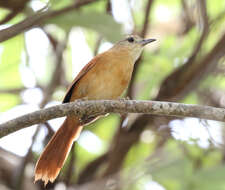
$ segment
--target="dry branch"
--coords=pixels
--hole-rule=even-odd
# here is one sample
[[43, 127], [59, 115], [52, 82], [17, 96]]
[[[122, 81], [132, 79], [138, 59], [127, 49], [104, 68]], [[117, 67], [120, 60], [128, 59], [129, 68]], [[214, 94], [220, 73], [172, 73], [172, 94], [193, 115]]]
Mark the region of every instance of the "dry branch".
[[79, 101], [74, 102], [55, 106], [30, 113], [4, 123], [0, 124], [0, 137], [6, 136], [11, 133], [35, 124], [42, 123], [48, 120], [69, 115], [76, 115], [80, 117], [89, 116], [94, 116], [101, 115], [107, 113], [142, 113], [149, 114], [170, 116], [185, 117], [194, 117], [225, 122], [225, 108], [218, 108], [207, 106], [185, 104], [168, 102], [148, 101], [124, 100], [110, 100], [88, 101]]
[[[142, 30], [140, 32], [140, 36], [143, 38], [145, 38], [146, 35], [148, 30], [149, 30], [149, 25], [150, 21], [149, 20], [150, 14], [153, 4], [154, 0], [148, 0], [147, 4], [146, 5], [145, 15], [143, 23]], [[135, 77], [138, 71], [139, 65], [141, 64], [143, 56], [141, 55], [134, 66], [133, 74], [128, 88], [127, 95], [129, 97], [133, 98], [134, 84]]]
[[77, 9], [84, 5], [97, 1], [98, 0], [80, 0], [82, 1], [77, 1], [73, 4], [62, 9], [53, 11], [46, 11], [44, 10], [40, 11], [29, 17], [20, 22], [5, 29], [0, 30], [0, 42], [2, 42], [11, 38], [33, 27], [38, 26], [42, 23], [48, 19], [61, 15], [68, 12], [69, 11], [73, 11], [71, 10]]

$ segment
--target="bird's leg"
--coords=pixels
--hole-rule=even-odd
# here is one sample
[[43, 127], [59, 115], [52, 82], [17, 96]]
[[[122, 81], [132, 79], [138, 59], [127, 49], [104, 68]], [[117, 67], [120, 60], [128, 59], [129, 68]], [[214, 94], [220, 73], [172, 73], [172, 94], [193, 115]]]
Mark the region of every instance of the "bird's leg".
[[88, 97], [83, 97], [79, 99], [77, 99], [74, 101], [80, 102], [89, 100]]
[[[119, 97], [118, 100], [121, 101], [131, 100], [132, 99], [128, 96], [124, 97]], [[128, 114], [126, 113], [120, 113], [120, 117], [123, 118], [124, 121], [128, 116]]]
[[123, 101], [126, 100], [130, 100], [132, 99], [128, 96], [124, 97], [120, 97], [117, 99]]

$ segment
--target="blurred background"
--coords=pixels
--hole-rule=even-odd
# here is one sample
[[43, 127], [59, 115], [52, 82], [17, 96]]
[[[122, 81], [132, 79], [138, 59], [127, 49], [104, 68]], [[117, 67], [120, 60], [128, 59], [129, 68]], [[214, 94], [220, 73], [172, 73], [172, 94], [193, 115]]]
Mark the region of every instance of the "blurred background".
[[[108, 49], [117, 41], [124, 38], [128, 34], [134, 33], [146, 38], [154, 38], [158, 40], [146, 47], [141, 57], [136, 63], [131, 82], [125, 95], [132, 99], [145, 100], [173, 101], [182, 103], [208, 105], [218, 107], [225, 107], [225, 1], [221, 0], [121, 0], [66, 0], [62, 1], [52, 0], [9, 0], [0, 2], [0, 30], [4, 29], [40, 13], [51, 11], [57, 13], [44, 19], [31, 29], [8, 40], [0, 43], [0, 123], [21, 115], [50, 106], [60, 104], [68, 86], [81, 69], [93, 56]], [[221, 190], [225, 189], [225, 124], [213, 121], [209, 121], [192, 118], [181, 118], [134, 114], [123, 115], [111, 114], [86, 127], [78, 140], [74, 145], [65, 165], [55, 183], [47, 185], [46, 189], [64, 190], [68, 189], [87, 190], [91, 189], [128, 190], [197, 190]], [[21, 130], [0, 139], [0, 190], [7, 190], [35, 190], [44, 189], [42, 183], [33, 184], [34, 167], [38, 157], [46, 144], [62, 122], [63, 117]], [[77, 2], [80, 6], [74, 6]]]

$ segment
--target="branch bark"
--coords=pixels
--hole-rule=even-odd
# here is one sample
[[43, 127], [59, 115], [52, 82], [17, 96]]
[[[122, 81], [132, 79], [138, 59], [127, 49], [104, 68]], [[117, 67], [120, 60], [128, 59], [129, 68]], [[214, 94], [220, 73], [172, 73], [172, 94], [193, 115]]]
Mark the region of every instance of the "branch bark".
[[159, 115], [169, 116], [186, 117], [194, 117], [225, 122], [225, 108], [218, 108], [207, 106], [195, 105], [191, 105], [179, 103], [166, 102], [150, 101], [123, 100], [117, 100], [81, 101], [79, 100], [74, 102], [55, 106], [30, 113], [4, 123], [0, 124], [0, 137], [2, 137], [19, 130], [35, 124], [42, 123], [48, 120], [69, 115], [76, 115], [81, 118], [85, 116], [93, 116], [102, 115], [108, 113], [141, 113]]

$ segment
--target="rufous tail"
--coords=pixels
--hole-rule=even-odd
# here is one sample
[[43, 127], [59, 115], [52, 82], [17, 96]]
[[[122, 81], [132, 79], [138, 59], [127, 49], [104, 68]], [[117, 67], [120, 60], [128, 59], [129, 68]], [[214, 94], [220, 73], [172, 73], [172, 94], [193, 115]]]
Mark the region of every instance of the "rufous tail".
[[36, 165], [35, 172], [35, 182], [38, 180], [43, 180], [45, 185], [50, 181], [50, 182], [54, 182], [54, 181], [58, 175], [69, 153], [74, 140], [78, 138], [83, 127], [80, 124], [79, 120], [75, 118], [69, 117], [68, 116], [62, 125], [54, 135], [47, 145], [40, 157]]

